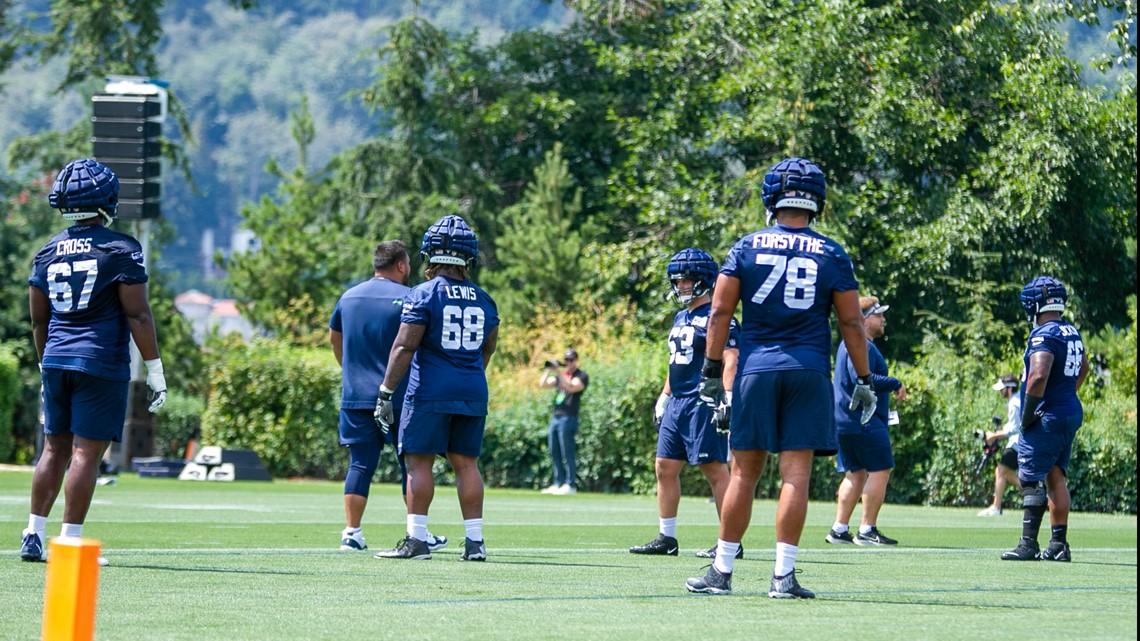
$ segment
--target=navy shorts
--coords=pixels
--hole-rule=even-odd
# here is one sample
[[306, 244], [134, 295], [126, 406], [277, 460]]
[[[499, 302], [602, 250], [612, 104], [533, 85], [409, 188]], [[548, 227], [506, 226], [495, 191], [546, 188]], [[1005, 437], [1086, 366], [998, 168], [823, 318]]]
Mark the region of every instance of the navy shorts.
[[417, 411], [414, 406], [406, 405], [403, 409], [400, 424], [398, 452], [402, 454], [426, 454], [441, 455], [452, 453], [474, 457], [478, 457], [481, 452], [486, 416], [474, 416], [433, 412], [421, 410]]
[[127, 412], [129, 382], [110, 380], [93, 376], [82, 372], [45, 367], [42, 372], [44, 394], [45, 434], [52, 435], [70, 434], [92, 440], [120, 442]]
[[1023, 430], [1018, 445], [1018, 476], [1021, 481], [1040, 481], [1045, 479], [1055, 465], [1065, 473], [1070, 459], [1074, 437], [1083, 421], [1083, 413], [1071, 416], [1065, 417], [1044, 416], [1028, 431]]
[[816, 455], [829, 456], [835, 454], [839, 447], [833, 413], [833, 394], [831, 382], [824, 373], [811, 370], [787, 370], [754, 373], [737, 377], [734, 385], [730, 445], [733, 450], [765, 450], [771, 452], [791, 450], [814, 450]]
[[853, 434], [838, 433], [839, 447], [837, 461], [837, 471], [841, 473], [862, 471], [875, 472], [892, 469], [895, 465], [888, 429], [875, 429]]
[[660, 458], [686, 461], [692, 465], [701, 465], [709, 463], [725, 463], [727, 459], [727, 436], [718, 434], [712, 424], [713, 409], [699, 401], [699, 397], [670, 397], [663, 416], [659, 433], [656, 456]]
[[[341, 408], [339, 418], [339, 441], [341, 445], [347, 445], [361, 443], [376, 443], [392, 445], [396, 442], [396, 432], [398, 427], [389, 431], [388, 435], [382, 434], [374, 419], [374, 411], [370, 409], [347, 409]], [[397, 426], [401, 417], [401, 408], [397, 405], [394, 409]]]

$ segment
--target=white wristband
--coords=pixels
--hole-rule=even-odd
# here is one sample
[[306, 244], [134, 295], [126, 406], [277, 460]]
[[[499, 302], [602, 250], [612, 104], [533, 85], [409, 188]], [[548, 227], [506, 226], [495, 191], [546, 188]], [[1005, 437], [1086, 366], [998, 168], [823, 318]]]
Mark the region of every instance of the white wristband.
[[394, 394], [394, 390], [388, 389], [382, 382], [379, 387], [379, 391], [390, 395]]
[[732, 391], [727, 389], [724, 393], [725, 402], [728, 406], [732, 404]]
[[148, 373], [153, 374], [163, 374], [163, 365], [160, 357], [155, 359], [147, 360], [143, 361], [147, 368]]

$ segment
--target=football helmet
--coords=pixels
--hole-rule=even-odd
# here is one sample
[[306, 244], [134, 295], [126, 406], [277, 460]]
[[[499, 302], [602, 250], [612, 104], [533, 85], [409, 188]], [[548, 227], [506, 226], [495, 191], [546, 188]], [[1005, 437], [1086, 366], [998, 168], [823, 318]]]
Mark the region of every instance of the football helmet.
[[67, 164], [54, 181], [48, 204], [53, 208], [60, 209], [64, 219], [70, 221], [81, 220], [101, 214], [109, 225], [115, 215], [118, 202], [119, 180], [109, 168], [93, 159], [78, 159]]
[[[673, 294], [684, 304], [709, 293], [713, 288], [718, 271], [718, 265], [708, 253], [696, 248], [688, 248], [681, 251], [672, 257], [667, 267], [667, 274], [672, 286]], [[683, 279], [690, 279], [695, 281], [691, 291], [683, 296], [679, 289], [679, 282]]]
[[1037, 315], [1044, 312], [1053, 311], [1063, 312], [1068, 298], [1067, 291], [1064, 285], [1058, 280], [1049, 276], [1038, 276], [1023, 287], [1020, 296], [1020, 300], [1030, 322], [1036, 324]]
[[776, 163], [765, 176], [762, 188], [762, 201], [771, 218], [779, 208], [798, 208], [812, 212], [811, 220], [823, 210], [826, 198], [826, 179], [822, 171], [811, 161], [800, 158], [789, 158]]
[[478, 253], [478, 241], [476, 235], [463, 218], [457, 215], [448, 215], [438, 220], [424, 233], [421, 246], [421, 259], [428, 264], [441, 264], [474, 267]]

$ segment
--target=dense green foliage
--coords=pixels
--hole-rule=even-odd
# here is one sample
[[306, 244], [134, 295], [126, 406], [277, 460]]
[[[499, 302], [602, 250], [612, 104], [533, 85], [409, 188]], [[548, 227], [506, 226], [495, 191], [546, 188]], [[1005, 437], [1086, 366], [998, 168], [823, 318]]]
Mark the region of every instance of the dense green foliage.
[[13, 415], [21, 384], [18, 362], [12, 345], [5, 343], [0, 343], [0, 461], [9, 460], [14, 448], [12, 424]]
[[269, 343], [252, 345], [230, 344], [218, 346], [219, 351], [209, 365], [209, 393], [207, 408], [201, 420], [201, 436], [203, 444], [253, 449], [257, 453], [273, 476], [309, 476], [333, 478], [347, 469], [347, 457], [340, 452], [337, 437], [340, 374], [330, 350], [316, 350]]

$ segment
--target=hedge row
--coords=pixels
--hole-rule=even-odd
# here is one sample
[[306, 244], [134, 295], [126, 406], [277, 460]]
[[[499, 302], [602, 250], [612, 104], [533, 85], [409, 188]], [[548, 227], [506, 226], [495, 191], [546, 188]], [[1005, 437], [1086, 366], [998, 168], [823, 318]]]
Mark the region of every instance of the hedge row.
[[0, 461], [8, 461], [12, 455], [14, 447], [13, 423], [14, 413], [21, 386], [18, 360], [11, 345], [0, 344]]
[[[329, 351], [263, 343], [234, 345], [214, 357], [209, 369], [210, 395], [202, 421], [203, 443], [255, 449], [275, 476], [344, 477], [348, 457], [336, 442], [340, 373]], [[925, 345], [915, 366], [899, 364], [891, 369], [907, 385], [910, 400], [896, 405], [902, 422], [891, 430], [897, 465], [888, 489], [888, 502], [950, 506], [984, 506], [992, 489], [992, 467], [977, 475], [971, 472], [981, 450], [971, 431], [989, 426], [992, 414], [1004, 415], [1004, 402], [988, 385], [1002, 371], [1015, 371], [1016, 356], [1004, 364], [967, 363], [943, 343]], [[589, 352], [598, 345], [578, 345], [592, 382], [583, 399], [579, 446], [579, 487], [588, 491], [651, 493], [656, 489], [653, 468], [656, 435], [652, 423], [652, 408], [665, 376], [665, 348], [632, 339], [620, 348]], [[1136, 398], [1123, 391], [1090, 383], [1081, 391], [1086, 410], [1084, 426], [1078, 434], [1069, 476], [1075, 510], [1136, 513]], [[492, 405], [480, 464], [489, 486], [539, 488], [551, 482], [546, 436], [552, 393], [537, 388], [538, 369], [533, 366], [510, 368], [504, 363], [491, 374]], [[816, 459], [811, 498], [832, 501], [840, 479], [832, 457]], [[778, 494], [779, 481], [773, 456], [757, 490], [757, 497], [770, 498]], [[683, 492], [706, 496], [709, 489], [696, 469], [685, 469]], [[391, 482], [398, 477], [393, 457], [384, 455], [378, 479]], [[450, 482], [448, 468], [441, 462], [436, 468], [440, 482]]]

